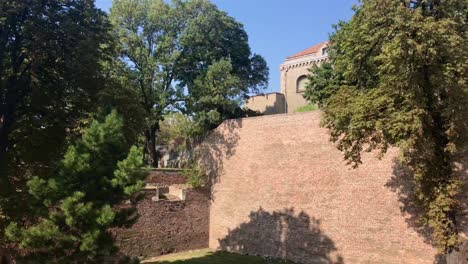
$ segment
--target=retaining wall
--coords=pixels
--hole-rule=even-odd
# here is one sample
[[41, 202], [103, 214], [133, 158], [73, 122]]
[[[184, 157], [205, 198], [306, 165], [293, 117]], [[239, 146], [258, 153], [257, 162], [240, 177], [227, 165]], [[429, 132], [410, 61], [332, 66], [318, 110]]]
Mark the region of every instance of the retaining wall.
[[269, 116], [226, 121], [211, 134], [201, 147], [201, 162], [208, 170], [213, 182], [210, 218], [209, 246], [214, 249], [226, 250], [240, 253], [280, 257], [303, 263], [438, 263], [437, 251], [430, 243], [427, 230], [418, 225], [416, 212], [409, 207], [402, 211], [412, 193], [412, 185], [405, 169], [398, 164], [396, 150], [391, 150], [381, 161], [373, 154], [365, 155], [362, 166], [354, 170], [344, 162], [342, 155], [329, 140], [328, 131], [319, 126], [321, 113], [317, 111], [301, 114]]
[[[185, 200], [163, 200], [155, 201], [151, 198], [158, 194], [157, 190], [146, 190], [141, 192], [142, 198], [136, 205], [136, 221], [126, 228], [116, 228], [112, 230], [117, 245], [122, 253], [133, 257], [148, 258], [170, 253], [194, 249], [204, 248], [208, 246], [210, 191], [207, 189], [200, 188], [198, 189], [188, 189], [186, 193]], [[148, 178], [148, 183], [155, 186], [162, 187], [185, 183], [185, 177], [176, 172], [164, 172], [158, 171], [152, 173]]]

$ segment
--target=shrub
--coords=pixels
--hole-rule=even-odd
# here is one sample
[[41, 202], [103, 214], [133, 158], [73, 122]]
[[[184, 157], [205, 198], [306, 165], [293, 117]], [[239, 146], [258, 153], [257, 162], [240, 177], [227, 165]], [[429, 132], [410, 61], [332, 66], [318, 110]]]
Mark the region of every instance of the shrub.
[[191, 185], [192, 187], [197, 188], [205, 186], [207, 182], [207, 178], [206, 173], [200, 166], [196, 165], [192, 165], [190, 169], [184, 171], [183, 174], [187, 179], [187, 183]]

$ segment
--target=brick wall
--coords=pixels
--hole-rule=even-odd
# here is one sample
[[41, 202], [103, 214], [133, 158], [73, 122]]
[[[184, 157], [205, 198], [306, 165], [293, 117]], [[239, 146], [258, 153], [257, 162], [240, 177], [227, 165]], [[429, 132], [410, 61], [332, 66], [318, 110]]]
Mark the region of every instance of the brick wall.
[[[201, 146], [201, 161], [208, 170], [213, 182], [211, 203], [209, 244], [211, 248], [250, 254], [255, 254], [288, 258], [294, 261], [309, 263], [435, 263], [437, 252], [429, 243], [428, 233], [417, 224], [415, 211], [407, 206], [407, 196], [411, 194], [412, 185], [405, 176], [405, 171], [396, 161], [396, 150], [392, 150], [380, 161], [372, 153], [364, 157], [364, 164], [357, 169], [352, 169], [343, 162], [343, 156], [330, 142], [327, 130], [320, 127], [320, 111], [301, 114], [269, 116], [225, 121]], [[406, 208], [406, 213], [400, 208]]]

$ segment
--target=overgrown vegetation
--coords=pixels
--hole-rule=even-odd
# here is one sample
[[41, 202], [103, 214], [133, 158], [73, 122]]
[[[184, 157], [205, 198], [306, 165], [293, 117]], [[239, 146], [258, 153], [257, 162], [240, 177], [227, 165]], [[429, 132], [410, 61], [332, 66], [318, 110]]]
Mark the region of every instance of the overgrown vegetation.
[[192, 164], [189, 169], [186, 170], [181, 173], [187, 178], [187, 183], [191, 185], [192, 187], [197, 188], [202, 187], [206, 185], [208, 179], [207, 178], [206, 172], [199, 166], [195, 164]]
[[[30, 192], [27, 183], [33, 175], [39, 175], [43, 180], [54, 175], [69, 142], [73, 142], [80, 134], [82, 121], [97, 111], [98, 93], [107, 83], [103, 71], [103, 63], [112, 56], [110, 26], [103, 12], [95, 8], [93, 1], [51, 0], [47, 1], [25, 0], [0, 0], [0, 213], [0, 252], [4, 248], [8, 248], [7, 254], [12, 255], [18, 253], [19, 248], [12, 245], [5, 235], [5, 228], [14, 221], [19, 229], [40, 223], [40, 219], [45, 219], [35, 228], [30, 230], [26, 247], [63, 248], [64, 245], [48, 244], [40, 240], [32, 239], [42, 237], [41, 231], [54, 231], [52, 219], [46, 219], [45, 205], [38, 202]], [[51, 207], [51, 214], [55, 209], [59, 215], [60, 208]], [[14, 239], [23, 239], [22, 235]]]
[[[155, 167], [160, 157], [155, 145], [176, 142], [180, 148], [186, 148], [196, 138], [226, 119], [245, 115], [240, 103], [249, 93], [265, 87], [267, 83], [268, 68], [263, 57], [251, 53], [246, 32], [241, 24], [206, 0], [171, 1], [153, 0], [115, 0], [110, 16], [95, 7], [93, 0], [6, 0], [0, 2], [0, 232], [0, 246], [0, 252], [27, 263], [89, 263], [118, 262], [111, 257], [116, 251], [107, 229], [126, 221], [127, 217], [118, 205], [139, 190], [143, 176], [136, 172], [146, 162]], [[202, 185], [203, 180], [194, 174], [188, 178], [195, 185]]]
[[401, 152], [401, 162], [411, 169], [416, 188], [414, 204], [425, 212], [421, 217], [422, 223], [433, 229], [433, 240], [442, 252], [449, 252], [458, 246], [458, 236], [455, 216], [459, 203], [457, 197], [463, 183], [458, 177], [455, 164], [466, 146], [468, 111], [467, 61], [468, 57], [466, 23], [467, 5], [465, 0], [427, 1], [364, 0], [355, 9], [355, 14], [350, 22], [342, 22], [336, 26], [336, 31], [331, 37], [330, 63], [312, 69], [306, 95], [311, 102], [318, 103], [324, 112], [323, 125], [331, 130], [331, 136], [348, 161], [356, 167], [361, 163], [361, 152], [379, 150], [384, 153], [392, 146], [398, 146]]
[[301, 113], [314, 111], [318, 109], [317, 105], [315, 104], [311, 104], [304, 106], [300, 107], [295, 110], [296, 113]]
[[124, 199], [128, 199], [143, 187], [146, 174], [140, 171], [143, 166], [142, 149], [135, 147], [128, 148], [125, 143], [124, 136], [122, 132], [123, 121], [114, 110], [103, 122], [95, 121], [85, 130], [81, 139], [69, 147], [55, 174], [50, 177], [36, 176], [29, 180], [27, 185], [38, 214], [38, 219], [32, 223], [11, 222], [6, 230], [6, 236], [27, 254], [21, 259], [22, 263], [69, 263], [71, 258], [75, 263], [102, 263], [105, 258], [111, 258], [117, 253], [107, 229], [120, 224], [124, 224], [127, 218], [126, 211], [117, 209], [115, 206]]
[[183, 151], [189, 148], [191, 144], [193, 144], [197, 137], [202, 134], [200, 127], [189, 117], [179, 112], [173, 112], [175, 113], [170, 113], [165, 116], [163, 121], [160, 121], [160, 134], [158, 143], [161, 145], [164, 145], [173, 147], [179, 151]]
[[[245, 97], [267, 86], [268, 69], [264, 58], [251, 52], [244, 26], [207, 0], [168, 1], [158, 0], [115, 0], [109, 17], [95, 7], [93, 0], [2, 0], [0, 4], [0, 235], [0, 250], [24, 263], [112, 263], [117, 252], [108, 229], [126, 223], [130, 213], [118, 206], [125, 200], [131, 201], [143, 184], [144, 175], [139, 172], [145, 160], [155, 168], [160, 157], [156, 145], [174, 143], [183, 150], [197, 137], [229, 118], [236, 118], [248, 114], [241, 106]], [[323, 124], [332, 131], [332, 138], [354, 166], [360, 165], [362, 151], [380, 150], [384, 154], [392, 145], [401, 148], [401, 161], [413, 171], [416, 188], [416, 205], [424, 210], [424, 223], [434, 229], [434, 240], [442, 251], [449, 252], [458, 245], [455, 214], [462, 182], [457, 177], [455, 163], [466, 145], [468, 110], [466, 27], [467, 5], [465, 0], [416, 0], [408, 1], [386, 0], [363, 0], [351, 21], [340, 23], [331, 39], [331, 61], [313, 69], [305, 96], [324, 111]], [[186, 173], [189, 183], [196, 187], [203, 186], [207, 180], [202, 169], [194, 166]], [[248, 258], [213, 252], [212, 257], [229, 256], [234, 261], [249, 263]], [[297, 111], [309, 111], [315, 108], [311, 105]]]
[[155, 147], [161, 135], [160, 123], [168, 112], [177, 109], [192, 117], [201, 130], [214, 128], [225, 119], [242, 116], [243, 112], [240, 106], [241, 101], [247, 94], [267, 86], [268, 68], [264, 59], [259, 55], [251, 54], [247, 35], [242, 25], [207, 0], [199, 0], [185, 1], [175, 0], [171, 3], [161, 0], [115, 0], [110, 15], [117, 39], [119, 55], [115, 63], [116, 75], [123, 76], [134, 91], [145, 114], [145, 123], [141, 124], [146, 142], [147, 161], [156, 168], [160, 156]]

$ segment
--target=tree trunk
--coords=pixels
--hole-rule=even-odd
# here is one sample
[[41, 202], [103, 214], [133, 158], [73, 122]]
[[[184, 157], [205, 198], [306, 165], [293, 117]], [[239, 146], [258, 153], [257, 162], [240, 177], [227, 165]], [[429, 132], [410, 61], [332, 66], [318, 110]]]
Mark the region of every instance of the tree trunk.
[[156, 149], [156, 135], [159, 130], [159, 125], [152, 125], [145, 131], [146, 143], [146, 150], [148, 157], [148, 162], [151, 167], [156, 168], [158, 167], [159, 155], [158, 151]]
[[6, 154], [9, 146], [9, 142], [8, 138], [9, 134], [9, 130], [12, 122], [11, 118], [9, 118], [7, 114], [3, 113], [0, 113], [0, 163], [1, 165], [4, 161], [5, 163]]

